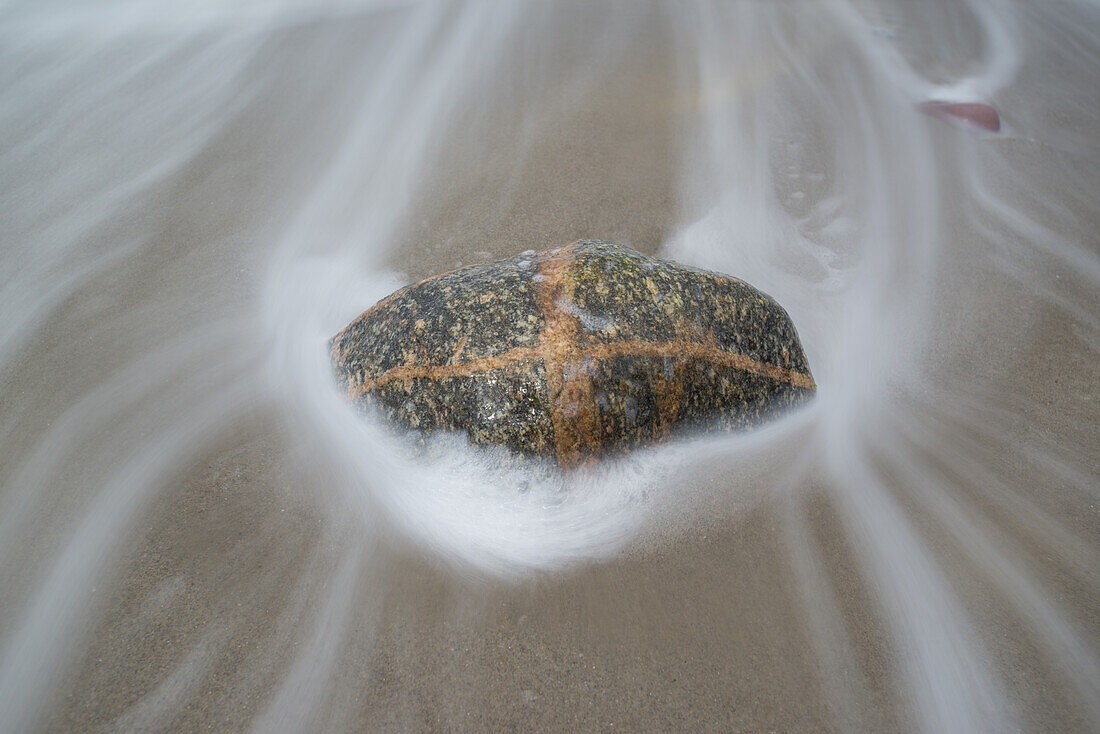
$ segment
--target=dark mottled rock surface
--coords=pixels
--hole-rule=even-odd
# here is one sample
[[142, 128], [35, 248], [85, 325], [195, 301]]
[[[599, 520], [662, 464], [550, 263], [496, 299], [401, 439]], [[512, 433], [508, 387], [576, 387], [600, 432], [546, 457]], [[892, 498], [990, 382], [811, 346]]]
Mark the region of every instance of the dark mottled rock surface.
[[339, 383], [353, 402], [377, 408], [391, 422], [411, 428], [465, 430], [474, 443], [501, 444], [522, 453], [555, 458], [566, 468], [606, 453], [616, 453], [687, 431], [740, 430], [759, 423], [777, 411], [802, 403], [816, 389], [796, 332], [786, 312], [769, 297], [737, 279], [649, 257], [625, 247], [597, 241], [581, 241], [568, 246], [459, 270], [403, 288], [372, 307], [332, 339], [332, 359]]

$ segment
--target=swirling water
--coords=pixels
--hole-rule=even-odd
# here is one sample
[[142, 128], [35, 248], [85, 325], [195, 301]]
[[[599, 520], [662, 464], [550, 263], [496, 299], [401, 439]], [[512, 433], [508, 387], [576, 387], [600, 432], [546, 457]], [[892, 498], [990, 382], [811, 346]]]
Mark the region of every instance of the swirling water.
[[[271, 2], [151, 8], [131, 3], [9, 3], [0, 8], [0, 174], [0, 729], [317, 729], [573, 727], [970, 731], [1089, 730], [1100, 725], [1100, 592], [1097, 509], [1098, 181], [1100, 10], [1088, 3], [585, 3]], [[601, 237], [741, 277], [776, 297], [795, 319], [820, 389], [811, 407], [750, 435], [676, 443], [567, 478], [438, 436], [416, 452], [346, 408], [330, 382], [324, 340], [379, 297], [418, 276], [585, 237]], [[926, 100], [992, 102], [1003, 116], [997, 134], [920, 115]], [[676, 586], [669, 568], [704, 569], [705, 589]], [[577, 616], [615, 644], [578, 643]], [[531, 650], [500, 652], [495, 639], [522, 640]], [[625, 620], [648, 633], [607, 632]]]

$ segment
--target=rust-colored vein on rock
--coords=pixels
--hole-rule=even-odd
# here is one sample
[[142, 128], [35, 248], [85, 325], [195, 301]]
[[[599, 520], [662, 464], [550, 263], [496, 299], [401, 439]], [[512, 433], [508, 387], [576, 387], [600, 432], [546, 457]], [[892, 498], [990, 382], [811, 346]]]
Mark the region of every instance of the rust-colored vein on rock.
[[791, 369], [756, 360], [743, 354], [728, 352], [716, 344], [712, 337], [708, 343], [689, 342], [681, 339], [659, 342], [636, 340], [626, 340], [592, 345], [585, 350], [585, 356], [591, 359], [604, 359], [631, 356], [692, 358], [726, 367], [735, 368], [808, 389], [815, 389], [815, 383], [810, 375]]
[[435, 365], [400, 365], [392, 368], [375, 378], [370, 378], [360, 382], [351, 379], [347, 392], [350, 397], [356, 397], [394, 381], [407, 381], [415, 379], [429, 379], [436, 380], [470, 376], [484, 372], [503, 368], [527, 361], [532, 361], [543, 358], [538, 347], [517, 347], [497, 355], [470, 360], [459, 364]]
[[580, 341], [581, 332], [579, 319], [572, 311], [574, 283], [568, 272], [574, 259], [571, 245], [547, 251], [539, 262], [537, 304], [545, 324], [538, 346], [546, 369], [548, 407], [554, 432], [555, 450], [560, 465], [567, 468], [575, 467], [586, 455], [594, 455], [598, 442], [596, 404], [590, 371], [591, 361], [582, 353]]
[[676, 356], [672, 380], [659, 371], [655, 375], [653, 386], [658, 412], [658, 419], [654, 426], [654, 438], [659, 439], [667, 436], [678, 415], [683, 396], [683, 384], [684, 360]]
[[[579, 363], [589, 366], [594, 360], [618, 357], [641, 356], [660, 358], [672, 357], [679, 360], [690, 358], [739, 369], [807, 389], [815, 389], [815, 384], [810, 375], [755, 360], [741, 354], [727, 352], [717, 346], [677, 340], [660, 342], [636, 340], [597, 344], [577, 349], [575, 355]], [[458, 364], [436, 365], [399, 365], [388, 370], [378, 377], [358, 382], [353, 379], [349, 381], [348, 396], [355, 397], [393, 381], [403, 381], [422, 378], [431, 379], [444, 379], [470, 376], [487, 371], [504, 368], [519, 363], [543, 359], [545, 344], [540, 343], [539, 347], [517, 347], [498, 355], [471, 360]], [[564, 384], [564, 361], [556, 379]], [[676, 417], [674, 411], [668, 419]]]

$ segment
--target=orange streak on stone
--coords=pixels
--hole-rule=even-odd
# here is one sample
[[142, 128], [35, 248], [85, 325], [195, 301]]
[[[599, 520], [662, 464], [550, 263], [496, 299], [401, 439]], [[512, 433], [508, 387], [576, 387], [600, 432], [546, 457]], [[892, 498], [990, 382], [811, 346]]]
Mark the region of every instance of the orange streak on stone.
[[735, 368], [807, 389], [816, 389], [815, 382], [809, 374], [755, 360], [745, 355], [724, 350], [715, 343], [699, 343], [676, 339], [671, 341], [657, 342], [629, 340], [592, 345], [585, 352], [586, 356], [596, 359], [630, 356], [692, 358], [721, 366]]
[[450, 359], [450, 364], [455, 365], [461, 356], [464, 350], [468, 340], [468, 336], [463, 336], [459, 341]]
[[673, 379], [669, 379], [659, 371], [656, 375], [653, 386], [658, 410], [659, 419], [654, 428], [654, 438], [660, 438], [667, 436], [678, 415], [683, 394], [683, 369], [684, 363], [683, 359], [676, 358]]
[[580, 348], [580, 321], [570, 310], [573, 299], [574, 283], [568, 272], [573, 262], [573, 245], [544, 252], [538, 270], [537, 304], [545, 323], [538, 347], [543, 359], [547, 377], [548, 401], [555, 438], [555, 450], [559, 463], [566, 468], [574, 467], [586, 456], [595, 454], [599, 439], [596, 427], [595, 393], [589, 371], [590, 364]]
[[596, 456], [602, 439], [599, 429], [599, 419], [595, 388], [592, 377], [594, 363], [584, 357], [582, 352], [578, 351], [575, 357], [564, 364], [566, 377], [563, 387], [559, 409], [563, 414], [570, 432], [567, 436], [569, 444], [564, 456], [559, 452], [559, 462], [566, 467], [576, 466], [583, 458]]
[[394, 381], [408, 382], [415, 379], [430, 379], [435, 380], [469, 376], [514, 365], [523, 362], [541, 359], [541, 353], [537, 348], [527, 347], [517, 347], [498, 355], [471, 360], [460, 364], [434, 365], [401, 365], [391, 368], [378, 377], [365, 380], [360, 384], [349, 383], [348, 396], [356, 397]]
[[[688, 357], [761, 375], [806, 389], [815, 389], [816, 385], [810, 375], [755, 360], [741, 354], [731, 353], [713, 345], [676, 340], [659, 342], [631, 340], [592, 345], [575, 351], [579, 363], [616, 357], [639, 356], [682, 359]], [[418, 378], [441, 379], [470, 376], [483, 372], [507, 367], [519, 363], [544, 359], [544, 344], [537, 347], [518, 347], [495, 356], [476, 359], [459, 364], [437, 365], [403, 365], [391, 368], [378, 377], [356, 384], [351, 379], [348, 393], [353, 398], [396, 380], [405, 381]], [[557, 378], [559, 383], [558, 394], [564, 386], [564, 362]]]

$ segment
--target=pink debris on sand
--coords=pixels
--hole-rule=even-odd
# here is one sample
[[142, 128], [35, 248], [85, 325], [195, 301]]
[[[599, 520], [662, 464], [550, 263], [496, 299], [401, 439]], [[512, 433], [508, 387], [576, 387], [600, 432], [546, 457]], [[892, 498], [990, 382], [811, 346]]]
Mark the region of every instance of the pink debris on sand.
[[927, 115], [946, 121], [960, 121], [991, 132], [999, 131], [1001, 125], [999, 115], [996, 109], [990, 105], [982, 103], [956, 103], [940, 101], [927, 101], [918, 105], [918, 110]]

